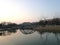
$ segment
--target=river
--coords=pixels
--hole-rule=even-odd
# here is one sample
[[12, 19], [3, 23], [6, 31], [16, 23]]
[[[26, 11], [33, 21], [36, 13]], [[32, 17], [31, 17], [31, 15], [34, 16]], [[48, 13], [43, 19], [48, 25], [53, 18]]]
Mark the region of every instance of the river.
[[36, 30], [32, 30], [24, 29], [26, 30], [20, 29], [11, 29], [9, 30], [0, 30], [0, 45], [60, 45], [60, 33], [56, 33], [48, 32], [41, 32]]

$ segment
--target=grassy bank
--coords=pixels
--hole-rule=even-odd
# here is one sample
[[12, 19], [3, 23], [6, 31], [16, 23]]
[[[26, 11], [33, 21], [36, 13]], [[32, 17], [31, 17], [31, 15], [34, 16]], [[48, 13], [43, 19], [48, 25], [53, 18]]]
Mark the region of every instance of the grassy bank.
[[44, 31], [49, 31], [54, 32], [59, 31], [60, 33], [60, 25], [48, 25], [44, 26], [40, 26], [33, 29], [35, 30]]

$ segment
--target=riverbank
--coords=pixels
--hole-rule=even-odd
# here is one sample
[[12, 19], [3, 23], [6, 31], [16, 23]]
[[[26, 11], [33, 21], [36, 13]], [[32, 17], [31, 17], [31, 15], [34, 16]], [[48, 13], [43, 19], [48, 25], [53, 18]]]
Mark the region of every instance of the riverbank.
[[60, 25], [47, 25], [49, 26], [45, 25], [47, 26], [41, 26], [34, 28], [34, 30], [45, 31], [57, 32], [56, 31], [60, 32]]

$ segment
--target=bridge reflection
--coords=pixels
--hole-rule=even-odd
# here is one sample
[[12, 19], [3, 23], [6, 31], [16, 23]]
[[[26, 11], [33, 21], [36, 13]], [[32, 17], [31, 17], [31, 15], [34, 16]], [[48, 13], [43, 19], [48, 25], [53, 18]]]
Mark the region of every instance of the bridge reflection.
[[[43, 35], [43, 34], [47, 32], [45, 31], [46, 32], [43, 31], [35, 30], [25, 29], [26, 30], [21, 29], [23, 30], [19, 29], [0, 29], [0, 36], [5, 35], [3, 36], [10, 35], [12, 33], [16, 33], [18, 31], [16, 30], [20, 30], [20, 32], [24, 34], [31, 34], [35, 32], [35, 31], [39, 33], [37, 34]], [[56, 35], [59, 33], [60, 35], [60, 32], [49, 32], [47, 33], [52, 33]]]
[[50, 38], [48, 37], [52, 35], [51, 34], [54, 36], [57, 41], [57, 45], [58, 44], [60, 43], [60, 33], [58, 32], [43, 32], [36, 30], [26, 30], [16, 29], [5, 29], [1, 30], [0, 28], [0, 36], [5, 36], [13, 34], [11, 33], [16, 33], [17, 31], [18, 30], [23, 34], [27, 35], [28, 34], [34, 34], [32, 33], [37, 32], [40, 36], [41, 39], [40, 40], [42, 39], [42, 42], [44, 40], [43, 44], [46, 44]]
[[5, 36], [13, 34], [11, 33], [16, 33], [18, 31], [16, 30], [21, 30], [19, 31], [23, 34], [31, 34], [35, 32], [35, 30], [25, 30], [15, 29], [0, 29], [0, 36]]
[[35, 30], [19, 30], [24, 34], [31, 34], [35, 32]]

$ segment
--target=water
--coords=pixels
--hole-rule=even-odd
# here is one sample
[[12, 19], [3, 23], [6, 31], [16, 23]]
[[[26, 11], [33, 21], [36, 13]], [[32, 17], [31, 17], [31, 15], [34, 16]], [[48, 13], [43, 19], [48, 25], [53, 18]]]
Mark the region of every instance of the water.
[[29, 30], [15, 29], [5, 30], [7, 29], [3, 30], [0, 30], [0, 45], [60, 45], [60, 33], [56, 33], [48, 32], [42, 32], [35, 30]]

